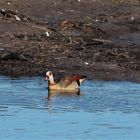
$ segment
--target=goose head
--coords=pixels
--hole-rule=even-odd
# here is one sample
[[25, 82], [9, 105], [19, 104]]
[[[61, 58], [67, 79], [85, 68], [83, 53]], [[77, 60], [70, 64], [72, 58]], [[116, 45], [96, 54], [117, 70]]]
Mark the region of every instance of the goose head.
[[51, 81], [55, 79], [54, 78], [53, 75], [51, 71], [47, 71], [46, 74], [45, 80]]

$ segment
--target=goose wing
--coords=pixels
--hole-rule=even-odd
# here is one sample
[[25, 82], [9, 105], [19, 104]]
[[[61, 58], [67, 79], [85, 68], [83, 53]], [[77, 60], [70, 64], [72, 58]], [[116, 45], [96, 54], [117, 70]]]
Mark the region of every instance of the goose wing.
[[73, 81], [71, 77], [66, 77], [62, 78], [59, 82], [60, 86], [64, 88], [65, 88], [70, 85]]
[[80, 85], [80, 81], [78, 80], [83, 79], [87, 76], [77, 75], [72, 75], [74, 76], [71, 76], [67, 77], [69, 76], [62, 78], [59, 82], [60, 86], [65, 88], [71, 84], [72, 82], [76, 81], [79, 87]]

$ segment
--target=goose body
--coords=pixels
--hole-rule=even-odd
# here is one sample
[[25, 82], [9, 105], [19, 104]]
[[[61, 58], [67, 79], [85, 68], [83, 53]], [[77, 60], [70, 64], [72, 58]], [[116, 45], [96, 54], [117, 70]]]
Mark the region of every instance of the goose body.
[[71, 92], [75, 91], [74, 92], [79, 90], [80, 88], [81, 83], [84, 81], [86, 76], [81, 75], [77, 75], [69, 76], [61, 78], [59, 82], [55, 83], [53, 75], [51, 71], [47, 71], [46, 73], [46, 77], [45, 80], [48, 80], [48, 88], [51, 90], [67, 91]]

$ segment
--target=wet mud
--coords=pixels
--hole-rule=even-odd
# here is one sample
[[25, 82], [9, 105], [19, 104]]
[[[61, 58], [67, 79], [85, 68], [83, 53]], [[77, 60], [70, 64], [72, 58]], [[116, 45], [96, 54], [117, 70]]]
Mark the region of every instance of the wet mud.
[[15, 1], [0, 0], [0, 74], [15, 76], [25, 76], [44, 75], [47, 69], [52, 70], [58, 77], [67, 74], [83, 74], [88, 76], [88, 79], [115, 80], [126, 80], [140, 82], [140, 15], [140, 0], [128, 0], [130, 1], [116, 0], [106, 1], [100, 0], [62, 0], [58, 1], [54, 0], [42, 0], [38, 1], [30, 0], [13, 0]]

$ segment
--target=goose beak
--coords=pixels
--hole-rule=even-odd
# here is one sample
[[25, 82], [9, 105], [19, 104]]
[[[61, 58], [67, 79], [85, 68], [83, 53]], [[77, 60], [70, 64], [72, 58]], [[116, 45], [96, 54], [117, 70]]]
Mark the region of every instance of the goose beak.
[[46, 82], [49, 78], [49, 76], [47, 74], [44, 79]]

